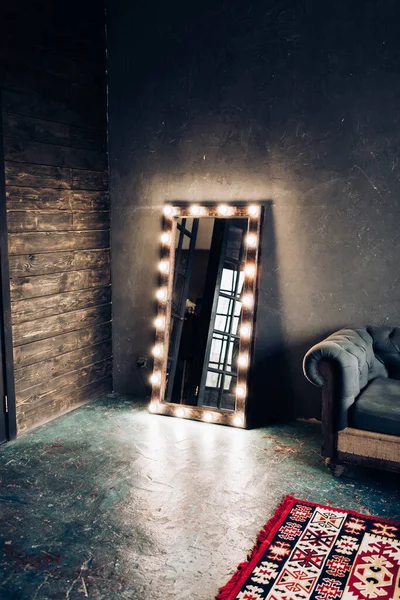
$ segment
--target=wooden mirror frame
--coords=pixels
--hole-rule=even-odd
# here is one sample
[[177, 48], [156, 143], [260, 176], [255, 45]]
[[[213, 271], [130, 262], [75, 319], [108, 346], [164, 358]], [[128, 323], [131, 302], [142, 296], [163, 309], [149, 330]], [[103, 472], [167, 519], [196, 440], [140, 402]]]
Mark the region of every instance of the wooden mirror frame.
[[[263, 207], [259, 204], [186, 204], [164, 206], [164, 226], [160, 237], [161, 245], [161, 258], [158, 266], [160, 275], [160, 286], [156, 293], [158, 304], [158, 310], [154, 325], [156, 331], [155, 344], [152, 352], [154, 359], [153, 373], [151, 377], [152, 393], [148, 411], [152, 413], [204, 421], [206, 422], [246, 428], [248, 417], [247, 413], [248, 375], [254, 352], [254, 336], [259, 274], [259, 261]], [[248, 303], [242, 305], [242, 314], [240, 327], [239, 356], [237, 380], [235, 410], [217, 409], [212, 407], [184, 405], [165, 401], [167, 363], [169, 339], [169, 326], [171, 315], [171, 304], [174, 268], [174, 254], [177, 219], [182, 217], [191, 218], [248, 218], [246, 242], [247, 249], [246, 256], [243, 296], [248, 298]]]

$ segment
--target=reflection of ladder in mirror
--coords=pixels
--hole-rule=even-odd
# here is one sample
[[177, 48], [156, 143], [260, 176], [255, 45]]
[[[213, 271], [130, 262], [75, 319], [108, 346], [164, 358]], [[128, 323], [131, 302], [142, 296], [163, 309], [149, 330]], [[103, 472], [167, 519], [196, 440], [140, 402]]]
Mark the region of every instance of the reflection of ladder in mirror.
[[[178, 244], [175, 251], [175, 265], [173, 285], [171, 313], [170, 336], [169, 352], [167, 362], [167, 376], [166, 401], [173, 401], [172, 396], [174, 382], [183, 327], [185, 318], [186, 306], [193, 266], [195, 248], [199, 222], [198, 218], [193, 220], [191, 231], [185, 227], [187, 219], [183, 217], [182, 221], [177, 223], [177, 229], [179, 232]], [[188, 254], [186, 264], [183, 259], [183, 254], [185, 242], [188, 242]], [[181, 285], [177, 286], [179, 277], [181, 280]], [[180, 394], [180, 401], [182, 404], [182, 394]], [[173, 296], [177, 293], [177, 297]]]
[[[217, 386], [211, 386], [219, 390], [215, 408], [220, 409], [224, 392], [232, 388], [232, 381], [236, 381], [237, 377], [236, 358], [233, 351], [235, 345], [239, 348], [239, 335], [234, 330], [236, 307], [239, 300], [241, 273], [244, 267], [245, 251], [243, 242], [244, 234], [241, 235], [241, 243], [238, 258], [227, 256], [227, 248], [229, 233], [229, 229], [233, 224], [247, 230], [247, 221], [224, 220], [224, 228], [216, 280], [209, 328], [202, 372], [198, 401], [198, 406], [204, 406], [206, 385], [208, 373], [214, 373], [217, 377]], [[221, 289], [222, 279], [224, 268], [232, 272], [232, 284], [230, 289]], [[210, 357], [214, 340], [221, 340], [218, 359]], [[222, 313], [217, 312], [220, 298], [225, 298], [227, 302], [227, 309]], [[215, 329], [216, 317], [223, 317], [225, 321], [224, 330]], [[225, 391], [225, 381], [230, 377], [228, 389]], [[231, 410], [235, 410], [234, 403]]]

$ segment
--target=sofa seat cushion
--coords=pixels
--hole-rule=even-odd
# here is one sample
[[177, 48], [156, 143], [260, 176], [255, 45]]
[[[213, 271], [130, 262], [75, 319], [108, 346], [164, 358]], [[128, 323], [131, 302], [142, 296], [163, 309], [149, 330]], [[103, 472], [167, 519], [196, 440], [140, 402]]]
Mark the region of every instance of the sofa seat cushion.
[[382, 433], [392, 435], [400, 436], [400, 380], [384, 378], [376, 378], [362, 391], [349, 411], [349, 425], [357, 429]]

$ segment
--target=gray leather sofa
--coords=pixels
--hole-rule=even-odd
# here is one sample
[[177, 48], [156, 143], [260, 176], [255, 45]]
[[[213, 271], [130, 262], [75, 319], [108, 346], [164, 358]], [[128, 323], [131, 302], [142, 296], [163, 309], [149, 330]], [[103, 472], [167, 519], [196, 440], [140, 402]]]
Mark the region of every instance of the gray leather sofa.
[[322, 388], [322, 431], [323, 439], [322, 452], [335, 474], [340, 474], [337, 465], [347, 462], [368, 465], [400, 472], [400, 328], [368, 326], [355, 329], [342, 329], [310, 349], [305, 356], [303, 366], [305, 376], [312, 383]]

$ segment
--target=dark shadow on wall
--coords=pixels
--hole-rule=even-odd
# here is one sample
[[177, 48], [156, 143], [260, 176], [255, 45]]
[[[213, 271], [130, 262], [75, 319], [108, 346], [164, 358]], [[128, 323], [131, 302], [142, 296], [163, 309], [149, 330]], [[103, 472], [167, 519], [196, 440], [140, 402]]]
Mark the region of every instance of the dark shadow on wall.
[[250, 428], [258, 427], [278, 422], [283, 422], [299, 418], [312, 418], [321, 419], [321, 390], [309, 382], [303, 372], [303, 360], [305, 355], [310, 348], [332, 334], [333, 330], [327, 330], [316, 336], [308, 338], [296, 345], [286, 344], [285, 335], [281, 327], [281, 321], [276, 319], [273, 329], [269, 330], [274, 339], [262, 340], [262, 348], [258, 348], [253, 365], [251, 379], [251, 396], [249, 400], [249, 410]]
[[264, 217], [260, 266], [260, 273], [256, 327], [256, 335], [254, 359], [250, 376], [249, 417], [250, 427], [257, 427], [279, 421], [286, 421], [300, 416], [305, 418], [320, 417], [320, 390], [308, 382], [303, 373], [303, 358], [308, 350], [333, 332], [327, 329], [294, 344], [289, 341], [290, 337], [284, 327], [285, 318], [282, 302], [279, 277], [280, 268], [277, 252], [277, 243], [275, 231], [273, 201], [265, 201], [264, 206]]
[[249, 402], [249, 418], [250, 426], [257, 426], [277, 420], [282, 418], [290, 413], [290, 405], [293, 394], [289, 373], [289, 351], [285, 343], [281, 296], [279, 286], [279, 268], [277, 256], [273, 209], [273, 201], [266, 201], [264, 205], [264, 216], [260, 266], [254, 359], [251, 372]]

